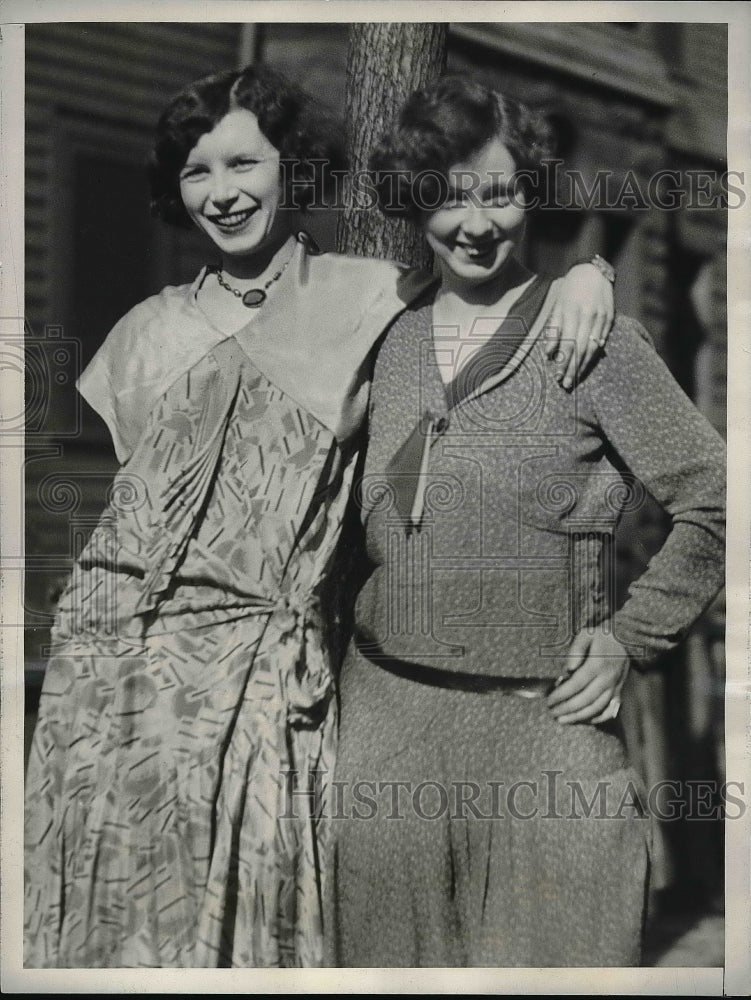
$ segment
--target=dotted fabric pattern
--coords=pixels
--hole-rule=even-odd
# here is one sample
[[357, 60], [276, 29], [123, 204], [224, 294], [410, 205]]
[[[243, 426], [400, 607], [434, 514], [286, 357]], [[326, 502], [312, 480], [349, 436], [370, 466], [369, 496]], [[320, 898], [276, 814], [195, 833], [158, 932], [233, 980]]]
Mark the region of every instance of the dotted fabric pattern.
[[[328, 942], [328, 963], [346, 966], [625, 966], [638, 964], [649, 848], [648, 822], [620, 804], [639, 783], [627, 760], [618, 724], [560, 726], [541, 700], [423, 683], [378, 663], [379, 653], [456, 677], [555, 678], [575, 632], [613, 613], [605, 559], [620, 513], [649, 490], [672, 517], [672, 533], [614, 616], [615, 633], [641, 663], [676, 644], [724, 582], [724, 443], [679, 389], [637, 322], [619, 316], [604, 353], [572, 394], [561, 389], [537, 341], [499, 373], [485, 357], [474, 397], [450, 410], [434, 355], [430, 301], [423, 301], [396, 320], [377, 358], [371, 395], [370, 437], [360, 492], [372, 570], [355, 606], [359, 650], [351, 644], [340, 678], [341, 720], [336, 776], [343, 792], [334, 827], [332, 932]], [[430, 444], [422, 524], [409, 535], [395, 510], [385, 470], [426, 410], [448, 425]], [[539, 794], [519, 795], [520, 810], [538, 809], [533, 817], [480, 818], [440, 798], [463, 782], [478, 786], [477, 807], [488, 816], [494, 786], [530, 782]], [[604, 783], [606, 817], [571, 818], [570, 781], [588, 798]], [[546, 773], [558, 771], [562, 818], [547, 819]], [[402, 819], [393, 817], [394, 782], [407, 782]], [[409, 793], [428, 783], [417, 810]]]
[[[528, 343], [522, 357], [499, 374], [486, 354], [476, 376], [477, 391], [450, 410], [434, 354], [430, 302], [424, 302], [396, 320], [376, 359], [371, 399], [370, 435], [363, 477], [358, 485], [373, 571], [357, 599], [356, 624], [374, 647], [393, 657], [450, 671], [556, 678], [574, 633], [613, 614], [614, 632], [636, 662], [647, 663], [676, 644], [717, 593], [724, 580], [725, 512], [725, 443], [679, 388], [637, 322], [619, 316], [602, 356], [572, 393], [561, 389], [539, 341]], [[612, 607], [612, 539], [622, 512], [643, 502], [648, 490], [673, 520], [671, 533], [619, 610]], [[444, 421], [445, 430], [432, 436], [424, 488], [424, 512], [419, 532], [406, 533], [390, 492], [388, 465], [427, 411]]]

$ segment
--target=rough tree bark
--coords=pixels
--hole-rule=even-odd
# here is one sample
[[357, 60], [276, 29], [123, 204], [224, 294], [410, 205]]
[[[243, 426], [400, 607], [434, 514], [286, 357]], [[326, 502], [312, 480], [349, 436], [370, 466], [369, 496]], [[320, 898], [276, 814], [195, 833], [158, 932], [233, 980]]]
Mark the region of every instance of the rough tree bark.
[[[376, 140], [394, 121], [407, 96], [442, 71], [445, 67], [447, 24], [417, 23], [359, 23], [351, 25], [347, 71], [346, 125], [348, 151], [353, 176], [366, 169], [370, 151]], [[397, 260], [412, 266], [430, 268], [431, 255], [420, 234], [402, 220], [386, 220], [375, 207], [367, 208], [357, 204], [356, 194], [349, 183], [345, 188], [345, 206], [340, 216], [337, 233], [337, 251]]]

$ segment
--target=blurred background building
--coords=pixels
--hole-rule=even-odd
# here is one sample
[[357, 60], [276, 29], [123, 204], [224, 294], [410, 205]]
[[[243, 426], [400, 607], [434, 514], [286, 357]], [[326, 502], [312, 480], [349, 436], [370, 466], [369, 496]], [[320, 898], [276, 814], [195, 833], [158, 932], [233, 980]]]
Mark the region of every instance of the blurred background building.
[[[201, 238], [160, 225], [149, 217], [145, 165], [156, 120], [168, 97], [197, 76], [260, 59], [284, 71], [335, 110], [343, 110], [346, 80], [347, 24], [119, 23], [31, 23], [26, 29], [26, 217], [27, 417], [26, 495], [27, 721], [31, 725], [43, 673], [51, 612], [70, 567], [101, 512], [115, 463], [105, 426], [73, 391], [73, 382], [117, 319], [131, 306], [168, 283], [190, 281], [207, 257]], [[685, 198], [672, 209], [646, 204], [594, 205], [583, 195], [567, 210], [538, 212], [529, 229], [526, 250], [529, 263], [556, 274], [598, 251], [617, 267], [616, 305], [645, 324], [675, 376], [714, 425], [724, 434], [726, 401], [726, 219], [710, 177], [726, 168], [727, 92], [727, 26], [720, 23], [476, 23], [450, 25], [448, 68], [482, 71], [506, 92], [545, 110], [554, 124], [565, 165], [579, 171], [587, 189], [607, 170], [610, 190], [620, 191], [632, 178], [645, 190], [657, 170], [676, 170]], [[662, 779], [722, 781], [724, 777], [723, 712], [723, 610], [719, 600], [685, 644], [648, 675], [635, 679], [625, 711], [632, 751], [649, 785]], [[678, 820], [660, 825], [655, 852], [653, 897], [707, 912], [722, 906], [722, 828], [719, 822]], [[633, 515], [620, 532], [618, 568], [621, 587], [639, 571], [664, 536], [662, 514], [651, 505]], [[309, 227], [325, 250], [333, 247], [336, 212], [312, 215]]]

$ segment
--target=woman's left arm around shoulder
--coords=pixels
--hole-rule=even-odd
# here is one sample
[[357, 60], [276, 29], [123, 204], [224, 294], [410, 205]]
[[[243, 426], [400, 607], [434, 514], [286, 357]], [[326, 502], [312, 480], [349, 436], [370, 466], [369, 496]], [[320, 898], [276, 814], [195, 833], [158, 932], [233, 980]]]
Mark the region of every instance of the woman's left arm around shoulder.
[[574, 265], [560, 281], [559, 289], [549, 317], [546, 321], [546, 355], [555, 362], [557, 379], [566, 389], [570, 389], [592, 363], [596, 355], [606, 344], [612, 327], [614, 315], [614, 273], [605, 260], [597, 257], [591, 261]]

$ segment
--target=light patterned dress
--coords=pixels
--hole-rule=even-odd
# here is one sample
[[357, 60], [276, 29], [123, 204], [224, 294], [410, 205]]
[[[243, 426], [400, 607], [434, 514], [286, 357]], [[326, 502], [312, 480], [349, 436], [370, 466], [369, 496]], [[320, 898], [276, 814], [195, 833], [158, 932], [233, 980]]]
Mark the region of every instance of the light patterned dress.
[[[27, 776], [26, 841], [26, 965], [69, 967], [230, 967], [315, 966], [322, 962], [323, 855], [327, 848], [326, 804], [333, 761], [335, 718], [332, 675], [324, 639], [319, 594], [336, 545], [356, 459], [353, 435], [338, 435], [255, 364], [241, 338], [215, 337], [216, 342], [175, 379], [141, 415], [137, 444], [114, 480], [107, 507], [77, 565], [60, 605]], [[350, 347], [349, 370], [362, 366], [376, 326]], [[394, 313], [394, 271], [379, 271], [380, 280]], [[357, 425], [361, 405], [350, 409], [348, 430]], [[190, 333], [183, 307], [179, 302], [180, 330]], [[335, 343], [321, 334], [324, 354]]]

